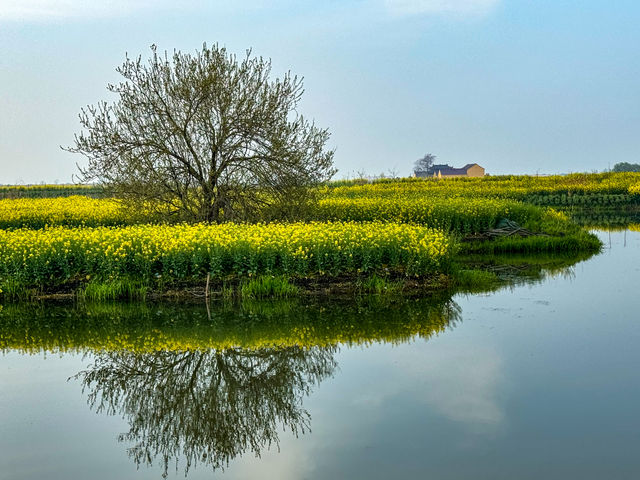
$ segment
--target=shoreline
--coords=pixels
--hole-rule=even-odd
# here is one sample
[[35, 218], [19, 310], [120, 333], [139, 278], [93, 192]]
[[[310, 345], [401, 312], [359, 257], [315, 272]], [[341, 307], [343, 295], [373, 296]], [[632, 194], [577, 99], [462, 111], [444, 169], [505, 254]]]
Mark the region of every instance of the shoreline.
[[471, 250], [458, 255], [446, 271], [416, 276], [409, 276], [399, 271], [374, 272], [354, 274], [302, 276], [261, 274], [249, 277], [229, 276], [225, 278], [212, 278], [200, 277], [166, 283], [146, 283], [140, 279], [125, 277], [103, 280], [95, 278], [88, 282], [76, 280], [44, 288], [40, 286], [15, 286], [13, 292], [1, 292], [0, 298], [9, 302], [33, 302], [156, 301], [201, 302], [225, 300], [237, 301], [252, 300], [264, 300], [268, 301], [295, 298], [348, 301], [367, 296], [410, 299], [432, 296], [444, 293], [476, 293], [493, 291], [520, 282], [535, 281], [547, 273], [565, 269], [600, 252], [589, 250], [578, 252], [515, 252], [504, 254], [482, 251], [478, 253]]

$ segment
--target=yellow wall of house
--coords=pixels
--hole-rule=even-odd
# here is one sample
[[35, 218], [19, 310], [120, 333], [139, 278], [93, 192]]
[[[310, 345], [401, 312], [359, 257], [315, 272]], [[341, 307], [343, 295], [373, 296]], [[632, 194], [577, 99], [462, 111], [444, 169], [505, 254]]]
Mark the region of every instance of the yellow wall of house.
[[485, 170], [484, 168], [479, 166], [480, 165], [474, 165], [468, 169], [466, 175], [448, 175], [442, 174], [442, 178], [448, 178], [469, 177], [481, 177], [485, 176]]
[[[441, 178], [447, 178], [470, 177], [481, 177], [485, 176], [485, 169], [478, 165], [473, 165], [467, 170], [467, 174], [459, 175], [453, 175], [441, 174]], [[429, 175], [421, 178], [433, 178]], [[412, 176], [415, 177], [418, 175], [414, 172]]]
[[478, 165], [472, 165], [467, 171], [467, 175], [465, 176], [472, 177], [483, 177], [485, 174], [485, 169], [481, 167]]

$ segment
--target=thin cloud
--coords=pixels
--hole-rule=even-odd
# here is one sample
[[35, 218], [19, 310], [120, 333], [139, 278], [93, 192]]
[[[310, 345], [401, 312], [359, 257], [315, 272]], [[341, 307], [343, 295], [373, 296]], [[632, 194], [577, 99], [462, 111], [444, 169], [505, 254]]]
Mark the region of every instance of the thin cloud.
[[[165, 0], [112, 0], [108, 2], [81, 0], [0, 0], [0, 21], [34, 21], [41, 22], [65, 20], [119, 17], [129, 15], [146, 10], [201, 9], [214, 8], [218, 11], [229, 12], [267, 10], [275, 5], [296, 4], [294, 0], [245, 0], [241, 2], [230, 2], [222, 0], [184, 0], [180, 2]], [[488, 13], [502, 1], [500, 0], [378, 0], [372, 3], [367, 2], [360, 4], [366, 8], [371, 7], [376, 3], [382, 1], [385, 9], [395, 15], [435, 15], [448, 14], [462, 16], [482, 16]]]
[[108, 2], [73, 0], [0, 0], [0, 20], [17, 21], [43, 21], [65, 19], [96, 18], [114, 17], [126, 15], [145, 9], [156, 8], [166, 8], [172, 4], [168, 1], [136, 0], [117, 0]]
[[219, 13], [231, 13], [266, 10], [277, 4], [294, 4], [295, 0], [244, 0], [240, 2], [231, 2], [227, 0], [183, 0], [179, 2], [168, 0], [112, 0], [107, 2], [87, 0], [0, 0], [0, 21], [44, 22], [66, 20], [77, 20], [122, 17], [138, 13], [142, 11], [163, 11], [168, 12], [178, 10], [182, 12], [186, 10], [195, 11], [209, 11], [214, 10]]
[[401, 15], [431, 15], [448, 14], [468, 16], [480, 16], [485, 15], [497, 6], [501, 0], [384, 0], [388, 10], [394, 14]]

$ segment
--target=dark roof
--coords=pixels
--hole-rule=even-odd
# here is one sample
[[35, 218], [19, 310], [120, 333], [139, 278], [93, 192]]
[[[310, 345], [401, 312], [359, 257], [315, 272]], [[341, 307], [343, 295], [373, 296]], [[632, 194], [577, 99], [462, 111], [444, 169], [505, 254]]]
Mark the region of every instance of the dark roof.
[[441, 173], [441, 175], [466, 175], [469, 168], [478, 164], [472, 163], [473, 164], [468, 164], [461, 168], [454, 168], [446, 164], [437, 164], [433, 165], [425, 171], [416, 172], [417, 175], [433, 176], [435, 172], [435, 174]]
[[427, 171], [428, 175], [438, 174], [439, 171], [443, 175], [466, 175], [466, 169], [457, 169], [445, 164], [446, 165], [434, 165]]

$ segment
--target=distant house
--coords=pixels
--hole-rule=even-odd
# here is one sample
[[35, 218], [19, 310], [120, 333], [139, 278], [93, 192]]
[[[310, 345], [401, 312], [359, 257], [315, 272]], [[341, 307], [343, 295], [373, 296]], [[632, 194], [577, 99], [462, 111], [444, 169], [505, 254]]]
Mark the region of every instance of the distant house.
[[468, 164], [461, 168], [454, 168], [445, 164], [433, 165], [425, 171], [418, 171], [414, 172], [414, 177], [432, 177], [443, 178], [466, 177], [481, 177], [485, 176], [485, 169], [477, 164], [473, 163], [474, 164]]

